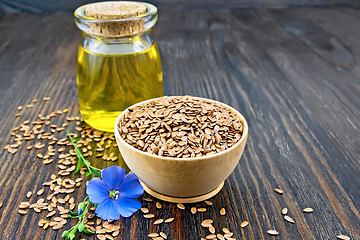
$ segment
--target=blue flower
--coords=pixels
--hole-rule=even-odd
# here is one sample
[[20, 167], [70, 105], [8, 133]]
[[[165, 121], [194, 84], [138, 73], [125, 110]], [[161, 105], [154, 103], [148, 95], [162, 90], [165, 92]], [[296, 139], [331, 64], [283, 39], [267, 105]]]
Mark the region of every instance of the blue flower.
[[125, 174], [125, 170], [123, 168], [116, 166], [111, 166], [101, 171], [101, 178], [94, 178], [89, 181], [87, 185], [86, 192], [88, 195], [91, 202], [98, 205], [95, 212], [102, 220], [118, 220], [120, 216], [129, 217], [141, 207], [141, 203], [135, 199], [142, 195], [144, 190], [139, 181], [134, 173]]

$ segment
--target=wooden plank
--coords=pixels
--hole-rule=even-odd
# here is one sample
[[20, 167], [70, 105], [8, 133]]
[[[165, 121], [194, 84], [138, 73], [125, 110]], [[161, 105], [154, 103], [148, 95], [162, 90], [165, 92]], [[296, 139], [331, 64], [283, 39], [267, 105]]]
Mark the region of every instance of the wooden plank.
[[[274, 229], [280, 232], [279, 239], [335, 239], [336, 235], [345, 234], [354, 239], [360, 239], [360, 197], [359, 184], [360, 106], [359, 50], [360, 34], [357, 30], [360, 26], [359, 10], [348, 8], [315, 8], [279, 10], [210, 9], [198, 10], [180, 10], [176, 8], [163, 8], [155, 32], [161, 54], [165, 80], [164, 87], [166, 95], [182, 95], [187, 94], [215, 99], [231, 105], [243, 113], [249, 122], [250, 132], [247, 146], [238, 166], [225, 183], [223, 190], [211, 200], [213, 204], [207, 212], [195, 215], [190, 214], [190, 207], [206, 206], [204, 203], [188, 204], [185, 211], [178, 209], [175, 204], [161, 202], [163, 210], [156, 210], [155, 203], [140, 201], [160, 218], [175, 217], [174, 222], [157, 227], [137, 213], [133, 217], [115, 222], [120, 226], [120, 239], [149, 239], [146, 234], [162, 230], [172, 239], [199, 239], [210, 233], [200, 226], [201, 220], [211, 217], [218, 232], [223, 226], [233, 231], [235, 239], [270, 239], [267, 230]], [[39, 113], [46, 114], [69, 107], [69, 115], [79, 115], [76, 84], [76, 54], [80, 34], [74, 25], [71, 13], [54, 13], [45, 15], [27, 14], [8, 14], [0, 16], [0, 35], [5, 37], [0, 39], [0, 92], [2, 96], [0, 103], [0, 136], [2, 149], [11, 139], [10, 130], [26, 120], [35, 120]], [[0, 151], [0, 202], [5, 203], [0, 210], [1, 239], [59, 239], [62, 231], [43, 230], [37, 227], [38, 221], [47, 215], [30, 212], [24, 217], [17, 213], [19, 202], [25, 200], [27, 191], [36, 192], [57, 168], [56, 163], [45, 165], [35, 157], [41, 150], [26, 150], [23, 144], [15, 155]], [[39, 101], [30, 109], [22, 109], [22, 117], [16, 118], [18, 105], [24, 106], [36, 98], [41, 99], [47, 96], [52, 97], [50, 102]], [[287, 207], [296, 224], [285, 222], [281, 213], [282, 207]], [[85, 185], [75, 195], [77, 203], [85, 196]], [[110, 166], [109, 162], [95, 160], [94, 165], [100, 168]], [[66, 117], [62, 115], [52, 120], [56, 124], [63, 123]], [[301, 211], [306, 207], [312, 207], [315, 212], [306, 214]], [[275, 193], [273, 189], [278, 187], [284, 190], [283, 196]], [[249, 226], [241, 229], [240, 224], [244, 220], [249, 221]], [[221, 216], [219, 212], [223, 206], [228, 214]], [[69, 221], [65, 227], [70, 228], [76, 221]], [[69, 131], [76, 131], [72, 124]]]

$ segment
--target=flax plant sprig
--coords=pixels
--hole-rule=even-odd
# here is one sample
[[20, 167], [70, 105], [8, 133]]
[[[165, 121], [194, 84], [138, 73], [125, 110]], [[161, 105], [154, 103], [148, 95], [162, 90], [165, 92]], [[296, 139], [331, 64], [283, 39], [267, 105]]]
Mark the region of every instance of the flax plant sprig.
[[78, 173], [81, 169], [84, 164], [87, 168], [88, 170], [89, 171], [85, 173], [86, 176], [90, 176], [92, 174], [96, 176], [97, 177], [101, 178], [101, 173], [100, 175], [101, 170], [92, 166], [91, 165], [89, 161], [84, 158], [79, 148], [77, 147], [76, 142], [77, 142], [81, 139], [77, 138], [79, 139], [72, 138], [69, 132], [67, 130], [67, 134], [72, 144], [73, 145], [78, 158], [78, 162], [77, 167], [74, 173]]
[[88, 201], [88, 195], [83, 201], [79, 203], [78, 208], [78, 212], [74, 212], [70, 211], [71, 213], [72, 214], [68, 216], [71, 218], [78, 218], [78, 223], [70, 229], [66, 231], [62, 234], [62, 237], [65, 237], [65, 240], [72, 240], [75, 238], [76, 234], [77, 231], [86, 233], [87, 234], [94, 234], [94, 232], [90, 231], [85, 228], [85, 224], [84, 222], [85, 218], [85, 214], [87, 213], [90, 203], [90, 201]]

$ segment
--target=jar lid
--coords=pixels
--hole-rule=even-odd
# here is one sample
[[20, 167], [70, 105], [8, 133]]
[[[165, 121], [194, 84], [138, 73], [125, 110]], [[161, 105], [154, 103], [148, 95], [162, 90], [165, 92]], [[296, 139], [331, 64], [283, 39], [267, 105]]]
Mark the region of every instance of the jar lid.
[[156, 23], [157, 19], [157, 8], [151, 4], [139, 2], [114, 1], [112, 2], [99, 2], [85, 5], [78, 8], [74, 13], [76, 25], [83, 31], [92, 35], [105, 38], [115, 38], [128, 37], [146, 31]]

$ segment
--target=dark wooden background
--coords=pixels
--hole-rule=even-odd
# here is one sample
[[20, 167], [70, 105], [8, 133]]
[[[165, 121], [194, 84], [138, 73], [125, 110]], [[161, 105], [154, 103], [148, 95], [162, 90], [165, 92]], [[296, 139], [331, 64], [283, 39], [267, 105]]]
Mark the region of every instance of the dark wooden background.
[[[162, 7], [155, 34], [161, 53], [164, 75], [165, 95], [182, 95], [187, 94], [215, 99], [231, 105], [244, 114], [249, 124], [249, 138], [243, 155], [236, 169], [227, 180], [222, 191], [212, 199], [214, 206], [203, 217], [190, 215], [189, 207], [203, 204], [187, 205], [188, 211], [181, 211], [173, 204], [164, 203], [164, 213], [172, 215], [176, 218], [172, 224], [160, 227], [173, 239], [200, 239], [205, 233], [199, 224], [203, 218], [210, 217], [216, 220], [214, 224], [217, 228], [227, 225], [237, 239], [336, 239], [336, 235], [345, 234], [354, 239], [360, 239], [360, 57], [360, 10], [352, 7], [264, 9], [221, 8], [195, 9], [172, 7]], [[79, 115], [76, 82], [76, 56], [80, 35], [73, 22], [72, 12], [44, 14], [34, 14], [28, 13], [0, 15], [0, 144], [1, 150], [9, 142], [11, 129], [27, 119], [34, 121], [38, 113], [47, 113], [68, 107], [71, 115]], [[0, 211], [0, 239], [60, 239], [61, 232], [45, 231], [37, 226], [37, 221], [47, 215], [30, 212], [24, 217], [16, 213], [19, 202], [25, 200], [26, 191], [39, 189], [56, 169], [56, 163], [44, 166], [41, 162], [35, 160], [36, 151], [28, 152], [21, 146], [18, 153], [11, 154], [4, 150], [0, 151], [0, 202], [4, 203]], [[157, 230], [137, 213], [131, 217], [117, 222], [121, 227], [121, 239], [148, 239], [147, 233]], [[29, 104], [35, 98], [41, 98], [51, 96], [51, 102], [36, 105], [33, 109], [24, 111], [22, 117], [15, 119], [16, 106]], [[296, 223], [292, 225], [284, 221], [280, 209], [287, 206]], [[281, 234], [274, 238], [265, 233], [269, 229], [277, 229]], [[251, 224], [242, 230], [238, 224], [246, 219]], [[301, 213], [304, 207], [312, 207], [315, 211], [310, 214]], [[77, 191], [75, 200], [80, 201], [86, 192]], [[227, 211], [226, 217], [220, 217], [219, 209], [224, 206]], [[286, 191], [282, 196], [273, 191], [276, 186]], [[103, 168], [111, 164], [101, 161], [94, 164]], [[67, 229], [76, 221], [66, 224]]]

